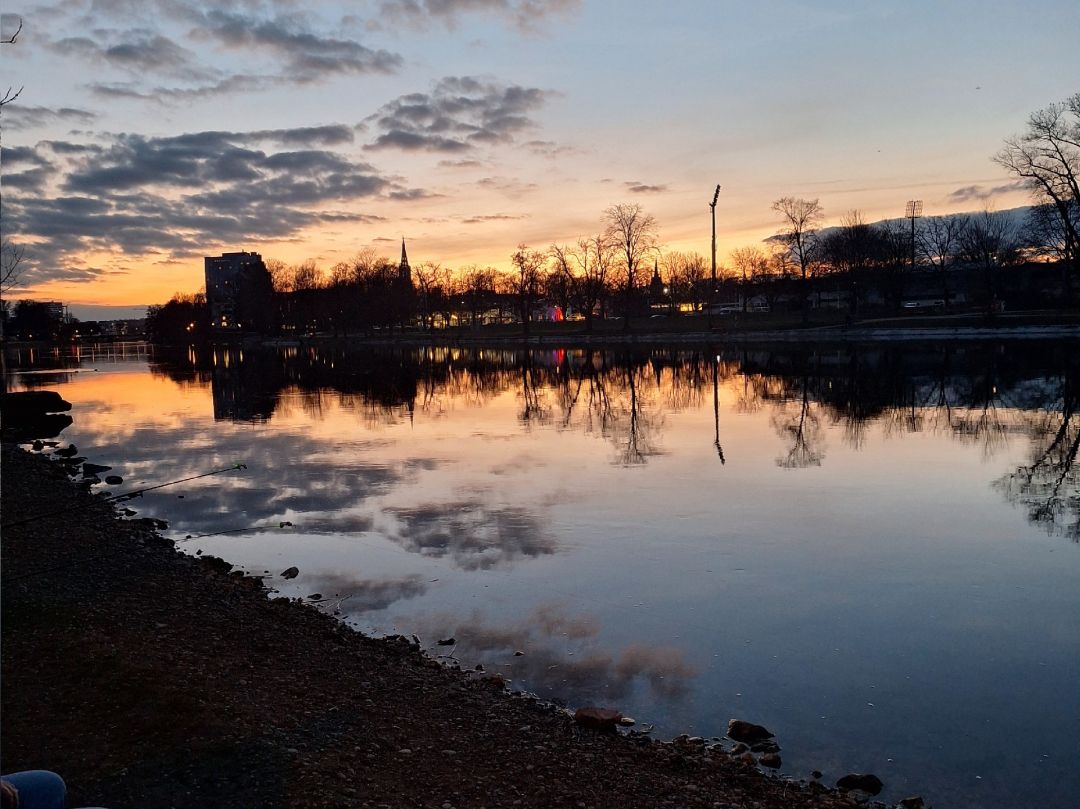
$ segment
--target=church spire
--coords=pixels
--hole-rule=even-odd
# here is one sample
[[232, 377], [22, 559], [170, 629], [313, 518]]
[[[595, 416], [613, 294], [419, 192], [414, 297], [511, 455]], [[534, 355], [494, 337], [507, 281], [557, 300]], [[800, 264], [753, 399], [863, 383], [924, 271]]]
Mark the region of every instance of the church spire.
[[412, 288], [413, 284], [411, 276], [411, 269], [407, 255], [404, 236], [402, 242], [401, 258], [399, 266], [399, 272], [398, 277], [399, 283], [408, 287]]

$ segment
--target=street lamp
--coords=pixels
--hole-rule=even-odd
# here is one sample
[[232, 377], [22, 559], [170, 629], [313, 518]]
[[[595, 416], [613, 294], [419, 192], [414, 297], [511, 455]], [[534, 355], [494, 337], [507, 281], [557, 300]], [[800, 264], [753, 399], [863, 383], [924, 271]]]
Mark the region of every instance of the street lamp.
[[913, 273], [916, 268], [916, 244], [915, 221], [922, 215], [923, 204], [922, 200], [910, 200], [906, 203], [905, 218], [910, 219], [911, 225], [911, 269]]

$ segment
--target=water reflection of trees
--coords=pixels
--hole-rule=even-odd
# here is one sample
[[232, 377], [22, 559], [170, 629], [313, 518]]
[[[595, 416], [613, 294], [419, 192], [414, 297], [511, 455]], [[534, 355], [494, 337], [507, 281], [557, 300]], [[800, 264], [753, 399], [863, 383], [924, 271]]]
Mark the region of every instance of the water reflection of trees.
[[1029, 414], [1028, 428], [1032, 441], [1029, 463], [1020, 466], [994, 483], [1010, 502], [1025, 509], [1031, 522], [1044, 528], [1051, 533], [1058, 533], [1080, 543], [1080, 469], [1076, 463], [1080, 450], [1080, 382], [1075, 368], [1070, 368], [1057, 382], [1058, 394], [1040, 410]]
[[510, 394], [518, 399], [517, 420], [526, 429], [570, 430], [604, 439], [616, 464], [635, 466], [661, 451], [664, 414], [713, 406], [713, 435], [708, 437], [722, 463], [720, 390], [740, 414], [764, 409], [780, 442], [777, 465], [793, 469], [821, 466], [827, 461], [826, 435], [838, 434], [851, 448], [862, 448], [872, 427], [891, 439], [924, 432], [948, 435], [958, 442], [975, 445], [989, 458], [1014, 438], [1033, 441], [1033, 460], [999, 485], [1008, 498], [1028, 509], [1032, 520], [1061, 531], [1077, 515], [1075, 381], [1080, 354], [1073, 345], [1034, 343], [988, 343], [932, 345], [810, 346], [767, 348], [656, 348], [636, 350], [421, 347], [371, 350], [337, 348], [227, 349], [158, 358], [152, 369], [184, 384], [212, 385], [216, 418], [265, 421], [283, 408], [299, 406], [316, 419], [333, 403], [375, 426], [410, 418], [418, 411], [434, 419], [457, 407], [482, 407], [497, 397]]

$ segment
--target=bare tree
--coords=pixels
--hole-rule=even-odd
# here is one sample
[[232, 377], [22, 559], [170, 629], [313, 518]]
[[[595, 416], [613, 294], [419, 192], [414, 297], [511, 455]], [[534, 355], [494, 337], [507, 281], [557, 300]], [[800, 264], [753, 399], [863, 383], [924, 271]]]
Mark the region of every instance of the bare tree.
[[483, 313], [491, 308], [495, 299], [498, 273], [493, 268], [474, 265], [463, 269], [461, 283], [463, 295], [470, 314], [470, 323], [474, 327], [483, 320]]
[[0, 299], [13, 288], [19, 285], [21, 276], [27, 267], [24, 263], [25, 251], [23, 247], [14, 243], [9, 239], [4, 239], [0, 248]]
[[[10, 85], [0, 98], [0, 110], [4, 106], [16, 100], [22, 92], [23, 86], [16, 90]], [[0, 38], [0, 44], [15, 44], [18, 36], [21, 32], [23, 27], [23, 21], [20, 16], [16, 31], [9, 36]]]
[[444, 314], [444, 322], [448, 320], [445, 314], [451, 286], [452, 274], [449, 269], [436, 262], [427, 261], [412, 267], [412, 272], [416, 282], [419, 298], [418, 303], [421, 317], [430, 332], [434, 329], [436, 315]]
[[949, 310], [948, 272], [955, 263], [960, 253], [964, 226], [964, 219], [954, 216], [931, 217], [924, 220], [918, 236], [917, 247], [922, 256], [940, 274], [942, 293], [945, 309]]
[[733, 267], [741, 277], [741, 287], [742, 309], [744, 313], [747, 312], [749, 296], [748, 292], [750, 283], [755, 279], [764, 276], [768, 269], [768, 258], [761, 248], [756, 245], [734, 249], [730, 255]]
[[983, 272], [988, 311], [992, 314], [998, 308], [997, 289], [997, 269], [1016, 260], [1018, 242], [1010, 222], [1003, 216], [987, 208], [980, 213], [966, 217], [961, 242], [961, 248], [966, 259], [981, 268]]
[[783, 217], [785, 228], [780, 235], [789, 248], [798, 264], [802, 281], [801, 310], [806, 318], [806, 302], [808, 291], [808, 280], [816, 229], [823, 217], [823, 210], [818, 199], [808, 200], [790, 197], [782, 197], [772, 203], [772, 209]]
[[869, 269], [880, 264], [887, 252], [882, 236], [875, 227], [864, 222], [859, 210], [853, 210], [843, 217], [839, 227], [830, 231], [821, 241], [821, 252], [831, 267], [832, 271], [841, 275], [848, 288], [850, 316], [854, 317], [857, 313], [860, 296], [865, 294], [866, 278]]
[[598, 309], [602, 310], [610, 279], [612, 265], [614, 261], [614, 248], [603, 232], [593, 237], [579, 239], [575, 247], [569, 250], [569, 257], [576, 264], [575, 275], [577, 279], [577, 304], [586, 321], [586, 331], [591, 332]]
[[530, 249], [522, 242], [511, 258], [514, 269], [509, 278], [510, 287], [517, 302], [518, 311], [524, 331], [528, 333], [534, 306], [539, 296], [544, 266], [548, 257], [542, 252]]
[[708, 260], [699, 253], [671, 251], [664, 256], [663, 262], [668, 278], [671, 304], [673, 311], [681, 304], [688, 304], [692, 311], [700, 311], [706, 300], [708, 292], [706, 282], [709, 271]]
[[625, 326], [629, 328], [629, 318], [632, 313], [636, 288], [644, 285], [648, 270], [646, 256], [657, 248], [658, 240], [658, 227], [654, 216], [646, 213], [640, 204], [623, 204], [613, 205], [605, 210], [603, 217], [606, 227], [605, 231], [606, 239], [613, 245], [619, 256], [624, 304]]
[[300, 291], [318, 289], [324, 286], [325, 280], [322, 272], [318, 267], [313, 259], [308, 259], [302, 263], [291, 267], [291, 276], [290, 286], [293, 291]]
[[1061, 225], [1067, 277], [1066, 292], [1071, 297], [1073, 284], [1080, 272], [1080, 92], [1063, 102], [1053, 104], [1030, 115], [1026, 132], [1005, 140], [1005, 147], [993, 157], [996, 162], [1023, 181], [1039, 201], [1053, 206]]

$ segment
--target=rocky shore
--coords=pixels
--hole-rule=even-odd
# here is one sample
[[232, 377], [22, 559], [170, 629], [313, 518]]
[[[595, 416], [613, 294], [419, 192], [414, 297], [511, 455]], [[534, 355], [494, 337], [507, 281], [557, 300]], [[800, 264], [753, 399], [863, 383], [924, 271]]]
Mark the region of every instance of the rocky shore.
[[50, 768], [64, 775], [73, 803], [112, 807], [562, 807], [848, 807], [867, 800], [866, 793], [786, 779], [762, 771], [778, 753], [770, 739], [716, 742], [684, 738], [667, 743], [609, 728], [614, 717], [579, 717], [507, 690], [500, 678], [445, 668], [405, 638], [378, 640], [362, 636], [312, 607], [269, 595], [260, 580], [233, 573], [227, 563], [180, 554], [147, 523], [127, 520], [67, 476], [79, 458], [49, 460], [7, 444], [2, 446], [2, 472], [3, 769]]

